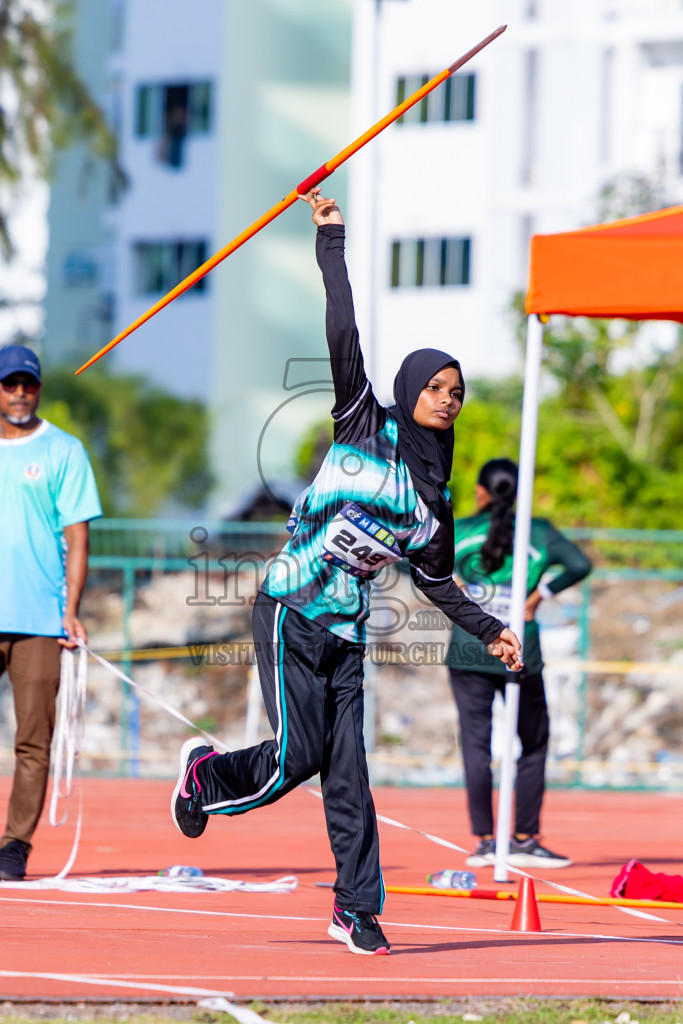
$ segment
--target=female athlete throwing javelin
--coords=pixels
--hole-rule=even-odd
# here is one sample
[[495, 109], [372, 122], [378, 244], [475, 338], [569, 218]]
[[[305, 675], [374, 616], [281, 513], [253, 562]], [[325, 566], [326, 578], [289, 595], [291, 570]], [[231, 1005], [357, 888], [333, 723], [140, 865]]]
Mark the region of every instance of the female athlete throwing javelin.
[[274, 801], [319, 772], [327, 827], [337, 872], [333, 916], [327, 933], [358, 954], [389, 953], [390, 947], [375, 917], [381, 914], [384, 896], [375, 810], [370, 791], [363, 737], [363, 661], [371, 579], [385, 566], [406, 556], [415, 585], [450, 619], [484, 642], [489, 652], [515, 672], [521, 668], [519, 640], [507, 627], [465, 597], [454, 581], [454, 520], [447, 487], [452, 467], [455, 422], [466, 391], [459, 364], [450, 354], [433, 349], [416, 350], [404, 359], [394, 383], [395, 404], [386, 409], [379, 404], [366, 377], [344, 257], [344, 226], [339, 208], [315, 187], [305, 196], [317, 225], [316, 252], [326, 292], [326, 328], [335, 393], [334, 442], [312, 484], [297, 501], [288, 525], [292, 535], [263, 581], [253, 608], [253, 634], [263, 696], [274, 738], [251, 748], [218, 754], [200, 738], [189, 739], [181, 748], [179, 777], [170, 803], [174, 822], [182, 833], [194, 839], [203, 833], [210, 815], [237, 815]]

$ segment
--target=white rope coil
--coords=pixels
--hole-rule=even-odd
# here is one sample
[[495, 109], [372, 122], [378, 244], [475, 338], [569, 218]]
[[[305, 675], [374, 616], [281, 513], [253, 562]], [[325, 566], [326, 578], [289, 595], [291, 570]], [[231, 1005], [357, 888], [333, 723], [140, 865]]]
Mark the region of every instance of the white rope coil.
[[[67, 649], [62, 650], [60, 666], [59, 713], [53, 748], [54, 765], [53, 770], [53, 785], [49, 813], [49, 821], [52, 826], [59, 826], [65, 823], [68, 818], [68, 801], [73, 789], [73, 774], [78, 758], [84, 730], [84, 719], [87, 679], [87, 651], [82, 647], [79, 651], [78, 667], [76, 671], [74, 651]], [[60, 799], [67, 801], [60, 818], [58, 811]], [[64, 787], [62, 790], [62, 776], [64, 780]]]
[[190, 877], [171, 877], [163, 875], [131, 876], [106, 877], [90, 876], [67, 878], [58, 876], [30, 881], [13, 882], [3, 879], [2, 889], [13, 888], [24, 890], [54, 890], [85, 893], [129, 893], [153, 890], [166, 893], [199, 892], [291, 893], [298, 887], [297, 876], [286, 875], [269, 882], [251, 882], [221, 877], [196, 876]]
[[[87, 663], [89, 654], [112, 672], [176, 718], [207, 738], [215, 745], [225, 749], [225, 744], [201, 729], [161, 698], [157, 697], [89, 648], [80, 640], [77, 666], [75, 651], [67, 649], [62, 650], [60, 667], [59, 712], [54, 741], [53, 786], [49, 810], [49, 823], [56, 828], [68, 821], [69, 801], [74, 789], [74, 776], [78, 777], [78, 760], [85, 727], [85, 712], [87, 693]], [[249, 882], [241, 880], [199, 875], [164, 874], [140, 876], [120, 876], [105, 878], [95, 876], [67, 878], [77, 855], [82, 827], [82, 788], [79, 784], [79, 807], [74, 841], [67, 863], [56, 876], [32, 881], [4, 882], [2, 887], [37, 890], [55, 889], [69, 892], [118, 893], [154, 890], [164, 892], [250, 892], [291, 893], [298, 887], [298, 879], [293, 875], [286, 875], [269, 882]], [[60, 800], [65, 802], [60, 816]]]

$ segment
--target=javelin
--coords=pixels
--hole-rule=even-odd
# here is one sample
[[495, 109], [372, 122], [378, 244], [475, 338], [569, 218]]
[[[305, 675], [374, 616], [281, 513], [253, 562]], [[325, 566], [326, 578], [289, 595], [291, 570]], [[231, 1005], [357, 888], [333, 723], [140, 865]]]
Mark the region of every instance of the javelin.
[[295, 202], [299, 195], [303, 195], [319, 184], [350, 157], [404, 113], [428, 94], [505, 31], [507, 25], [502, 25], [448, 67], [434, 77], [338, 154], [311, 174], [283, 199], [228, 244], [190, 274], [79, 368], [75, 373], [79, 374], [91, 365], [177, 297], [194, 285], [217, 265]]
[[[683, 903], [650, 899], [636, 899], [613, 897], [591, 897], [545, 894], [535, 893], [535, 899], [539, 902], [561, 904], [609, 906], [658, 909], [683, 910]], [[437, 888], [385, 886], [387, 892], [400, 894], [440, 896], [493, 900], [517, 900], [518, 893], [493, 890], [476, 890], [436, 889]]]

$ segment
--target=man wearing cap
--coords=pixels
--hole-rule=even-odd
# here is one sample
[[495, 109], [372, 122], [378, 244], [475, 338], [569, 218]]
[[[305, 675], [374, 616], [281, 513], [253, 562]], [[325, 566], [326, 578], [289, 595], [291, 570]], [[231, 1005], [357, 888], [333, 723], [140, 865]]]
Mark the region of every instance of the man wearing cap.
[[16, 719], [15, 768], [5, 831], [0, 841], [0, 879], [23, 879], [32, 838], [45, 801], [62, 647], [72, 648], [88, 638], [77, 613], [87, 574], [89, 520], [102, 514], [93, 472], [82, 442], [36, 415], [42, 389], [40, 364], [35, 354], [25, 346], [11, 345], [0, 349], [0, 672], [7, 671], [13, 690]]

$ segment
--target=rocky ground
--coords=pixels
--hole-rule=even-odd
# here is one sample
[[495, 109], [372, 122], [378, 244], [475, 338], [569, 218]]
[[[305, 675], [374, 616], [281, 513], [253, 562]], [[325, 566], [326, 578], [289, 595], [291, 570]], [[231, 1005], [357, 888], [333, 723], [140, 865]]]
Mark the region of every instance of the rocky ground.
[[[579, 587], [541, 607], [542, 641], [547, 664], [546, 684], [552, 719], [552, 752], [547, 773], [551, 782], [597, 785], [683, 785], [683, 631], [680, 624], [683, 589], [666, 581], [627, 583], [616, 577], [592, 580], [589, 620], [591, 661], [647, 663], [648, 667], [633, 675], [614, 670], [585, 676], [573, 663], [579, 651]], [[135, 756], [142, 775], [174, 775], [177, 746], [188, 729], [153, 702], [156, 695], [232, 747], [270, 735], [263, 713], [246, 721], [247, 698], [253, 659], [250, 643], [250, 595], [254, 592], [255, 574], [246, 572], [228, 594], [217, 580], [212, 596], [222, 595], [227, 604], [197, 600], [193, 573], [168, 573], [139, 581], [129, 625], [132, 648], [157, 651], [146, 660], [134, 661], [126, 670], [152, 696], [140, 695], [140, 751], [133, 750], [125, 722], [135, 716], [135, 708], [110, 670], [91, 663], [81, 763], [85, 771], [117, 771]], [[447, 621], [417, 598], [406, 576], [397, 574], [395, 584], [379, 593], [374, 603], [366, 684], [368, 711], [367, 738], [374, 780], [424, 784], [461, 782], [456, 714], [442, 660], [448, 638]], [[124, 648], [122, 595], [94, 575], [82, 611], [89, 628], [91, 648], [113, 653]], [[10, 771], [13, 722], [11, 691], [6, 676], [0, 682], [0, 771]], [[494, 715], [494, 756], [501, 748], [502, 702]], [[191, 644], [195, 660], [175, 658], [176, 648]]]

